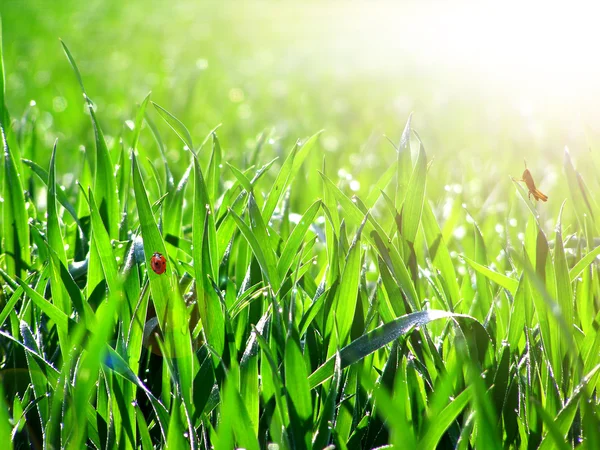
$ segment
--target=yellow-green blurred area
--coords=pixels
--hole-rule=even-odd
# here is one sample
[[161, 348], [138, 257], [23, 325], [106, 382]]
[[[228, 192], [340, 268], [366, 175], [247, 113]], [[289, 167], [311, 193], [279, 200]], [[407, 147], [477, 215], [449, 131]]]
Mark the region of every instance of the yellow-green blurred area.
[[[286, 154], [296, 140], [324, 128], [318, 156], [309, 161], [306, 183], [321, 183], [316, 171], [325, 163], [334, 180], [347, 179], [346, 189], [365, 195], [397, 156], [386, 136], [397, 144], [410, 112], [431, 163], [427, 188], [429, 198], [439, 205], [448, 194], [474, 211], [505, 212], [518, 202], [509, 176], [521, 177], [524, 157], [540, 189], [551, 198], [541, 209], [542, 219], [555, 221], [561, 201], [569, 196], [562, 166], [565, 145], [570, 148], [576, 165], [593, 192], [600, 181], [594, 163], [600, 128], [598, 109], [598, 67], [594, 50], [593, 11], [571, 4], [568, 11], [539, 3], [472, 4], [436, 2], [239, 2], [130, 0], [126, 1], [72, 1], [6, 0], [0, 1], [4, 38], [7, 106], [13, 118], [20, 117], [33, 99], [36, 103], [40, 164], [45, 165], [54, 139], [59, 137], [59, 173], [68, 172], [81, 145], [93, 145], [92, 132], [79, 86], [60, 45], [59, 37], [70, 47], [109, 141], [128, 134], [137, 106], [150, 90], [153, 100], [177, 116], [189, 129], [197, 146], [218, 123], [226, 160], [241, 164], [248, 160], [258, 137], [264, 130], [271, 136], [261, 156], [261, 163]], [[173, 168], [181, 174], [189, 162], [180, 142], [152, 111], [169, 147]], [[141, 133], [145, 156], [159, 158], [150, 133]]]

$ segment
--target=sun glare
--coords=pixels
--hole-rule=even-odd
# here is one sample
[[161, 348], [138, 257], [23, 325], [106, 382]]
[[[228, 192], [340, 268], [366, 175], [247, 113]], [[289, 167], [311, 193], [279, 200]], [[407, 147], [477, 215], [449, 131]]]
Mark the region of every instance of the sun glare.
[[412, 2], [397, 4], [375, 2], [351, 4], [342, 16], [334, 17], [341, 8], [332, 8], [330, 13], [333, 24], [327, 32], [335, 54], [345, 56], [351, 64], [361, 65], [366, 70], [397, 70], [414, 63], [424, 73], [431, 69], [439, 71], [441, 76], [457, 76], [469, 83], [479, 82], [494, 89], [509, 89], [516, 94], [553, 98], [559, 101], [589, 101], [591, 94], [599, 93], [600, 60], [597, 56], [597, 47], [600, 40], [596, 22], [600, 12], [600, 5], [592, 2], [555, 2], [510, 0], [502, 2]]

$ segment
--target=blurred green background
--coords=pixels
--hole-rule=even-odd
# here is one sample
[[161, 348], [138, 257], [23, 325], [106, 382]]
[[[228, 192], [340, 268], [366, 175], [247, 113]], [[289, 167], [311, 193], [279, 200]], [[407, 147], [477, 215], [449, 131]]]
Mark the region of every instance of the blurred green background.
[[[320, 143], [323, 158], [314, 158], [305, 172], [306, 183], [321, 185], [316, 171], [326, 159], [329, 174], [347, 190], [365, 195], [396, 155], [386, 136], [397, 143], [410, 112], [431, 161], [428, 196], [440, 208], [449, 192], [473, 213], [484, 216], [510, 210], [514, 189], [508, 176], [520, 177], [525, 157], [540, 188], [551, 197], [541, 215], [551, 227], [567, 189], [561, 167], [565, 144], [569, 147], [591, 189], [599, 188], [593, 149], [600, 131], [596, 110], [597, 72], [586, 25], [594, 17], [574, 8], [567, 12], [534, 3], [527, 8], [513, 1], [501, 5], [431, 2], [241, 2], [132, 0], [128, 1], [79, 1], [1, 0], [0, 8], [3, 24], [8, 107], [13, 117], [20, 117], [34, 99], [39, 137], [39, 163], [46, 166], [53, 140], [58, 137], [63, 157], [58, 166], [59, 173], [79, 172], [71, 156], [83, 145], [92, 145], [92, 132], [77, 82], [58, 41], [61, 37], [74, 55], [109, 142], [128, 133], [128, 121], [133, 120], [137, 104], [152, 90], [152, 99], [184, 121], [198, 146], [208, 131], [222, 123], [219, 133], [227, 160], [241, 165], [249, 160], [258, 136], [265, 131], [270, 135], [260, 163], [287, 153], [295, 141], [324, 128]], [[175, 170], [181, 174], [189, 162], [178, 139], [158, 119]], [[149, 132], [141, 135], [146, 155], [158, 159], [158, 152]]]

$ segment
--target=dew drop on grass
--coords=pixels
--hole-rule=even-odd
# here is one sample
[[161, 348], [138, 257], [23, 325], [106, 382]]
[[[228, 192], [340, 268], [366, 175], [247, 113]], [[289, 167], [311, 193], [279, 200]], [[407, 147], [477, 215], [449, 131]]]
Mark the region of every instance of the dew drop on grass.
[[463, 225], [459, 226], [454, 230], [453, 235], [457, 240], [462, 240], [466, 235], [466, 229]]

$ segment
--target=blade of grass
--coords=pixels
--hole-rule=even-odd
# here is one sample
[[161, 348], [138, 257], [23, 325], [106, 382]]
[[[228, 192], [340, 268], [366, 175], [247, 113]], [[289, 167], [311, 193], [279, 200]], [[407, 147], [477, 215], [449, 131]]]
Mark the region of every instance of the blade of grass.
[[401, 214], [402, 234], [405, 240], [410, 243], [414, 243], [418, 230], [420, 224], [424, 198], [426, 185], [427, 165], [427, 156], [421, 142], [417, 160], [406, 191], [406, 197], [401, 209]]
[[4, 196], [3, 212], [4, 234], [4, 251], [6, 255], [7, 273], [11, 276], [22, 276], [31, 263], [31, 255], [28, 216], [26, 208], [21, 177], [16, 167], [14, 155], [8, 144], [4, 128], [0, 126], [0, 134], [2, 138], [4, 153]]
[[518, 281], [493, 270], [476, 262], [465, 256], [461, 254], [461, 258], [466, 262], [477, 272], [487, 277], [491, 281], [497, 284], [503, 288], [508, 290], [514, 295], [518, 287]]
[[273, 213], [283, 194], [291, 184], [294, 178], [298, 172], [302, 164], [317, 141], [322, 131], [319, 131], [308, 139], [305, 143], [301, 145], [297, 143], [283, 165], [271, 189], [268, 194], [262, 213], [262, 217], [265, 222], [269, 222]]
[[95, 163], [91, 166], [94, 178], [94, 192], [97, 199], [104, 225], [112, 239], [118, 239], [118, 227], [120, 216], [116, 183], [114, 175], [114, 168], [108, 148], [101, 128], [97, 119], [93, 104], [87, 94], [78, 68], [72, 55], [65, 43], [61, 40], [64, 51], [75, 73], [83, 93], [90, 115], [94, 131], [96, 148]]
[[395, 200], [395, 208], [399, 209], [404, 201], [406, 192], [410, 177], [412, 167], [410, 142], [412, 113], [411, 113], [408, 118], [403, 131], [399, 145], [397, 149], [397, 168]]
[[[437, 310], [429, 310], [412, 313], [380, 326], [358, 338], [339, 351], [342, 365], [342, 369], [358, 361], [415, 328], [423, 326], [433, 321], [445, 318], [461, 318], [472, 320], [477, 324], [480, 324], [476, 319], [470, 316], [466, 315]], [[321, 384], [332, 376], [334, 363], [333, 357], [331, 357], [310, 375], [308, 379], [311, 390]]]
[[182, 122], [164, 108], [154, 102], [151, 102], [154, 107], [164, 121], [168, 124], [187, 147], [189, 150], [194, 151], [195, 149], [193, 145], [192, 138], [189, 132]]

